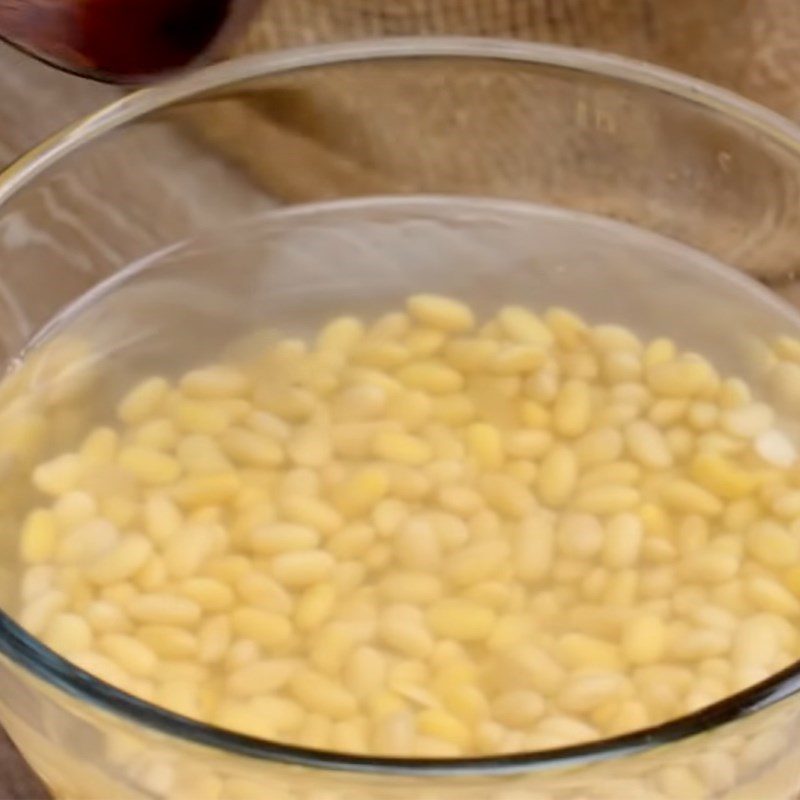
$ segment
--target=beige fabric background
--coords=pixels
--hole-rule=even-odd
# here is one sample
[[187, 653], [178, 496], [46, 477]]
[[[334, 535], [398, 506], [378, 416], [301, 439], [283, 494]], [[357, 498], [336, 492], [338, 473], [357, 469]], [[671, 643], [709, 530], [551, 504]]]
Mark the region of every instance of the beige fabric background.
[[429, 34], [453, 34], [507, 37], [602, 49], [660, 63], [730, 87], [790, 114], [800, 111], [800, 4], [793, 0], [266, 0], [246, 33], [237, 40], [232, 52], [243, 52], [365, 37]]
[[[800, 3], [795, 0], [378, 0], [267, 0], [245, 33], [235, 40], [232, 54], [364, 37], [440, 34], [507, 37], [588, 47], [619, 53], [669, 66], [734, 89], [800, 120]], [[347, 81], [329, 80], [301, 87], [302, 99], [289, 104], [257, 108], [245, 102], [228, 102], [224, 113], [203, 116], [198, 125], [204, 138], [228, 153], [277, 195], [296, 200], [390, 187], [401, 179], [392, 172], [393, 150], [416, 133], [411, 124], [382, 132], [380, 120], [370, 119], [369, 141], [335, 133], [344, 109], [359, 115], [378, 100], [387, 103], [386, 88], [377, 81], [372, 93], [359, 82], [359, 96], [354, 98]], [[359, 162], [358, 151], [367, 148], [377, 169], [365, 169]], [[395, 89], [398, 106], [424, 102]], [[500, 120], [509, 107], [498, 102], [497, 116]], [[455, 141], [452, 146], [469, 146], [473, 143]], [[501, 122], [494, 135], [504, 136]], [[304, 168], [294, 170], [286, 167], [295, 163]]]
[[[606, 139], [574, 129], [579, 92], [524, 72], [491, 67], [437, 66], [408, 62], [362, 69], [356, 66], [287, 76], [270, 83], [261, 96], [216, 101], [211, 108], [185, 110], [186, 126], [282, 201], [306, 201], [351, 195], [419, 192], [495, 195], [557, 204], [625, 219], [703, 247], [779, 287], [798, 269], [800, 202], [794, 200], [795, 182], [789, 179], [764, 184], [768, 170], [761, 168], [759, 188], [746, 177], [748, 196], [738, 188], [701, 182], [716, 168], [712, 158], [686, 163], [689, 176], [682, 184], [670, 182], [681, 137], [673, 137], [657, 110], [643, 102], [631, 113], [621, 93], [603, 107], [616, 131]], [[795, 0], [407, 0], [268, 0], [232, 49], [233, 54], [365, 37], [441, 34], [484, 35], [576, 45], [624, 54], [682, 70], [734, 89], [800, 120], [800, 4]], [[634, 149], [650, 167], [639, 174], [640, 184], [619, 179]], [[782, 221], [773, 226], [769, 217], [778, 207]], [[687, 208], [683, 221], [669, 209]], [[748, 210], [743, 197], [758, 198]], [[714, 139], [710, 130], [695, 141]]]
[[[258, 17], [234, 43], [231, 53], [382, 35], [449, 34], [500, 36], [597, 48], [660, 63], [728, 86], [800, 121], [800, 0], [262, 0]], [[295, 130], [292, 107], [263, 109], [239, 103], [226, 118], [206, 116], [193, 120], [194, 134], [225, 153], [265, 186], [288, 198], [304, 198], [346, 185], [368, 189], [375, 177], [362, 169], [344, 146], [333, 149], [325, 142]], [[114, 97], [119, 91], [54, 73], [8, 50], [0, 49], [0, 165], [57, 127]], [[0, 800], [38, 800], [46, 795], [7, 743], [0, 738]], [[335, 110], [336, 94], [321, 87], [307, 99], [312, 105], [324, 99], [326, 108]], [[146, 179], [150, 168], [143, 156], [132, 155], [128, 168]], [[293, 161], [305, 167], [295, 175], [285, 167]], [[269, 161], [262, 158], [266, 143], [273, 154]], [[248, 144], [258, 138], [258, 149]]]

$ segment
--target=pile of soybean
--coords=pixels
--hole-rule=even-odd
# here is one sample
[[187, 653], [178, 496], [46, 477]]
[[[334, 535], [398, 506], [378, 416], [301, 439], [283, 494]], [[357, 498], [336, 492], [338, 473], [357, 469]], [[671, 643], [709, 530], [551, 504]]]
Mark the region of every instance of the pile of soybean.
[[359, 754], [454, 757], [539, 750], [619, 735], [700, 709], [767, 677], [800, 657], [800, 478], [794, 445], [742, 380], [723, 376], [701, 355], [681, 351], [667, 338], [644, 342], [621, 325], [590, 325], [564, 308], [537, 314], [521, 306], [506, 306], [482, 323], [465, 303], [436, 295], [415, 295], [400, 309], [369, 323], [352, 316], [333, 319], [310, 341], [257, 336], [222, 359], [172, 380], [154, 375], [135, 385], [119, 403], [115, 425], [94, 428], [72, 449], [36, 466], [32, 478], [41, 502], [29, 512], [21, 533], [20, 621], [30, 632], [85, 670], [139, 697], [195, 719], [263, 738]]

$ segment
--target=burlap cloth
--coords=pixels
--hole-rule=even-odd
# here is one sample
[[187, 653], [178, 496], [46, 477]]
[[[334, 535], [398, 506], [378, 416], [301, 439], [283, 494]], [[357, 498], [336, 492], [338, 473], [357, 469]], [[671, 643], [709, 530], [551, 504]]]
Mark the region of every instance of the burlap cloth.
[[[494, 75], [483, 81], [464, 64], [428, 73], [409, 63], [408, 72], [350, 69], [285, 77], [259, 97], [221, 101], [211, 108], [186, 110], [183, 118], [201, 139], [229, 157], [278, 200], [302, 201], [361, 194], [419, 192], [485, 194], [562, 204], [647, 225], [649, 220], [631, 213], [630, 193], [613, 183], [621, 168], [608, 158], [609, 181], [589, 184], [565, 170], [547, 187], [528, 192], [526, 180], [542, 169], [529, 158], [535, 150], [562, 163], [570, 157], [559, 140], [564, 119], [545, 120], [540, 113], [532, 127], [532, 83], [522, 75]], [[369, 37], [441, 34], [502, 37], [587, 47], [627, 55], [678, 69], [733, 89], [800, 120], [800, 2], [796, 0], [378, 0], [266, 0], [246, 30], [235, 38], [229, 55]], [[781, 211], [798, 226], [758, 242], [740, 265], [776, 285], [800, 266], [800, 200], [791, 200]], [[710, 196], [693, 211], [722, 236], [747, 224], [734, 199]], [[653, 183], [670, 170], [671, 133], [665, 126], [658, 140], [639, 134], [634, 117], [624, 145], [648, 148], [654, 161]], [[661, 225], [649, 226], [702, 247], [709, 243]], [[794, 187], [783, 187], [779, 193], [791, 197]], [[729, 256], [723, 245], [715, 254]]]
[[503, 37], [600, 49], [662, 64], [732, 88], [790, 115], [800, 109], [800, 2], [787, 0], [264, 0], [258, 14], [230, 51], [239, 53], [369, 37], [435, 34]]

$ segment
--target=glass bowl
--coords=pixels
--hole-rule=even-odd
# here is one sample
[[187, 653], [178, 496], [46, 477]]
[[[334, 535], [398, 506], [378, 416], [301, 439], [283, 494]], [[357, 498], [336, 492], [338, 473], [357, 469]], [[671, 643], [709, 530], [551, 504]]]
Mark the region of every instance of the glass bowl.
[[[45, 347], [67, 328], [103, 342], [102, 386], [93, 388], [101, 408], [130, 368], [167, 356], [166, 369], [177, 369], [267, 316], [270, 322], [299, 332], [342, 309], [370, 314], [419, 289], [453, 292], [486, 309], [523, 296], [536, 307], [555, 303], [575, 307], [592, 319], [628, 324], [645, 334], [665, 333], [749, 378], [762, 394], [791, 407], [797, 367], [766, 356], [763, 344], [783, 334], [800, 336], [800, 316], [750, 277], [777, 281], [793, 274], [799, 250], [800, 132], [782, 118], [722, 90], [654, 67], [592, 52], [491, 40], [403, 38], [253, 56], [220, 65], [135, 93], [55, 136], [0, 174], [0, 343], [6, 363], [15, 364], [28, 347]], [[372, 758], [282, 745], [216, 729], [135, 699], [68, 664], [4, 615], [0, 616], [0, 718], [26, 757], [58, 798], [168, 798], [176, 800], [350, 800], [390, 798], [528, 800], [791, 798], [800, 786], [796, 761], [800, 726], [800, 671], [794, 667], [686, 717], [622, 737], [543, 752], [454, 760]], [[12, 607], [19, 484], [3, 473], [4, 608]], [[73, 431], [89, 406], [68, 397], [51, 418]]]

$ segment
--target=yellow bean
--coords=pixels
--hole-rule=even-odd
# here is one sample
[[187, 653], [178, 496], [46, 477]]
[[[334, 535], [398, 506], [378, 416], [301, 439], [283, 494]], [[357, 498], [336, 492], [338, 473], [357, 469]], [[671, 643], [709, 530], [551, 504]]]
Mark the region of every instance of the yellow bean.
[[495, 576], [509, 562], [510, 548], [504, 541], [494, 539], [468, 546], [452, 556], [445, 565], [445, 577], [458, 586], [468, 586]]
[[440, 688], [439, 693], [442, 703], [447, 710], [457, 718], [474, 726], [489, 716], [490, 710], [488, 700], [482, 691], [474, 683], [466, 681], [450, 682]]
[[800, 540], [789, 532], [785, 527], [770, 519], [762, 519], [753, 524], [748, 531], [746, 537], [746, 543], [749, 553], [758, 561], [768, 568], [790, 567], [800, 561]]
[[485, 369], [499, 349], [499, 344], [494, 340], [482, 338], [459, 337], [451, 340], [445, 345], [443, 355], [450, 365], [462, 373], [470, 373]]
[[352, 518], [365, 514], [371, 509], [387, 494], [389, 487], [389, 480], [385, 472], [376, 468], [365, 468], [357, 472], [344, 482], [334, 488], [332, 495], [333, 504], [345, 517]]
[[180, 430], [190, 433], [213, 435], [218, 435], [227, 429], [231, 421], [231, 416], [228, 409], [218, 402], [188, 399], [177, 399], [172, 412], [172, 418]]
[[146, 419], [157, 411], [166, 397], [169, 387], [167, 381], [161, 377], [152, 377], [143, 381], [133, 388], [120, 402], [117, 408], [117, 416], [123, 422], [129, 425], [138, 423]]
[[559, 694], [556, 701], [562, 710], [572, 714], [587, 714], [603, 704], [618, 698], [626, 688], [626, 679], [621, 675], [614, 672], [596, 672], [578, 676], [569, 681]]
[[359, 646], [349, 656], [344, 667], [344, 681], [347, 688], [357, 698], [362, 699], [375, 696], [385, 684], [388, 666], [387, 657], [383, 651], [369, 646]]
[[383, 619], [378, 628], [378, 638], [386, 647], [407, 658], [423, 659], [427, 657], [433, 649], [434, 641], [430, 634], [421, 623], [411, 620], [391, 618]]
[[171, 496], [179, 505], [185, 508], [192, 508], [223, 503], [231, 499], [236, 493], [240, 487], [240, 478], [233, 472], [224, 471], [216, 473], [201, 474], [185, 477], [174, 485]]
[[417, 727], [422, 733], [456, 746], [460, 750], [468, 746], [470, 739], [469, 728], [457, 718], [445, 711], [438, 709], [427, 709], [417, 714]]
[[580, 436], [585, 433], [590, 424], [592, 412], [592, 401], [589, 387], [584, 381], [570, 380], [563, 384], [555, 400], [553, 415], [553, 426], [557, 433], [564, 437], [573, 438]]
[[83, 615], [95, 633], [108, 633], [127, 632], [131, 626], [129, 619], [118, 605], [104, 600], [93, 600], [83, 611]]
[[[376, 385], [360, 383], [340, 390], [332, 401], [332, 414], [337, 421], [361, 421], [379, 418], [387, 411], [388, 392], [384, 387]], [[320, 432], [318, 425], [315, 432]]]
[[629, 424], [625, 430], [625, 442], [629, 452], [634, 459], [644, 466], [651, 469], [666, 469], [673, 465], [673, 457], [668, 445], [658, 428], [651, 423], [644, 420], [639, 420]]
[[709, 383], [711, 376], [708, 366], [701, 361], [680, 360], [676, 361], [666, 361], [649, 366], [647, 370], [647, 382], [649, 387], [655, 394], [665, 397], [693, 397], [698, 395]]
[[291, 522], [307, 527], [324, 535], [329, 535], [339, 530], [343, 524], [343, 519], [337, 510], [324, 500], [302, 493], [287, 493], [278, 502], [280, 511], [284, 518]]
[[220, 662], [228, 652], [232, 633], [230, 619], [224, 615], [216, 615], [205, 620], [198, 631], [198, 659], [201, 664], [212, 664]]
[[677, 659], [687, 661], [695, 661], [723, 655], [730, 649], [731, 643], [730, 633], [725, 631], [702, 629], [694, 629], [683, 633], [672, 641], [670, 649], [671, 655]]
[[511, 376], [531, 372], [537, 368], [545, 362], [547, 355], [543, 347], [535, 344], [511, 344], [502, 346], [491, 356], [488, 367], [494, 374]]
[[150, 593], [140, 595], [132, 599], [127, 606], [127, 610], [134, 619], [140, 622], [145, 623], [175, 625], [190, 625], [198, 622], [201, 616], [201, 608], [191, 600], [167, 593]]
[[690, 404], [690, 400], [683, 398], [669, 398], [656, 400], [648, 411], [648, 419], [657, 426], [662, 429], [680, 422], [684, 417]]
[[763, 576], [755, 576], [745, 581], [744, 589], [746, 594], [756, 607], [766, 612], [788, 617], [796, 617], [800, 611], [800, 601], [787, 589], [777, 581], [771, 578]]
[[226, 687], [233, 695], [249, 697], [271, 693], [286, 685], [297, 668], [296, 662], [286, 659], [272, 659], [268, 661], [258, 661], [238, 668], [229, 673], [226, 680]]
[[293, 607], [293, 598], [285, 588], [274, 578], [254, 570], [245, 572], [234, 579], [235, 589], [239, 597], [247, 603], [261, 607], [265, 609], [289, 615]]
[[443, 330], [449, 333], [466, 331], [474, 325], [474, 317], [470, 308], [463, 303], [443, 296], [428, 294], [418, 294], [409, 298], [406, 305], [409, 315], [413, 318], [426, 325]]
[[422, 439], [408, 434], [385, 431], [377, 434], [372, 445], [374, 456], [392, 462], [412, 466], [420, 466], [431, 460], [433, 454], [430, 445]]
[[507, 306], [498, 313], [497, 319], [505, 335], [516, 342], [544, 345], [550, 345], [555, 337], [547, 327], [537, 316], [521, 306]]
[[189, 578], [197, 573], [205, 562], [214, 554], [220, 533], [224, 536], [224, 532], [215, 526], [197, 523], [187, 525], [185, 530], [175, 535], [164, 549], [164, 564], [168, 573], [174, 578], [181, 579]]
[[555, 533], [552, 521], [546, 517], [528, 517], [520, 526], [514, 555], [513, 566], [520, 579], [529, 585], [533, 585], [544, 580], [552, 568], [553, 564], [555, 548]]
[[556, 644], [556, 652], [562, 661], [571, 669], [589, 668], [618, 669], [620, 664], [620, 654], [618, 648], [600, 639], [585, 634], [575, 633], [569, 633], [560, 637]]
[[643, 473], [641, 468], [633, 462], [625, 461], [617, 461], [600, 464], [585, 472], [580, 479], [581, 488], [586, 489], [610, 486], [615, 489], [617, 485], [630, 486], [642, 482]]
[[661, 618], [654, 615], [639, 615], [632, 618], [624, 627], [621, 644], [621, 653], [627, 662], [636, 666], [643, 666], [660, 662], [663, 658], [667, 644], [667, 630]]
[[419, 327], [413, 327], [408, 333], [405, 339], [405, 343], [410, 353], [413, 358], [420, 358], [435, 355], [440, 351], [447, 337], [444, 331], [428, 326], [421, 326]]
[[370, 368], [389, 370], [409, 361], [411, 357], [409, 349], [401, 344], [388, 340], [373, 340], [367, 339], [359, 344], [355, 349], [353, 356], [354, 362]]
[[617, 325], [606, 324], [596, 326], [589, 331], [589, 341], [595, 348], [605, 351], [628, 351], [636, 353], [642, 350], [642, 345], [639, 339], [627, 328]]
[[736, 668], [749, 667], [769, 667], [773, 662], [780, 646], [775, 630], [768, 623], [764, 618], [767, 615], [753, 615], [736, 626], [731, 652], [732, 661]]
[[640, 495], [636, 489], [621, 485], [607, 485], [588, 488], [578, 492], [573, 501], [573, 505], [576, 510], [599, 515], [615, 514], [633, 509], [639, 505]]
[[738, 408], [728, 410], [722, 413], [720, 420], [720, 426], [726, 433], [743, 438], [751, 438], [768, 430], [774, 422], [774, 413], [770, 407], [763, 404], [755, 403]]
[[775, 429], [771, 429], [756, 435], [754, 446], [756, 453], [768, 464], [786, 469], [792, 467], [796, 464], [798, 455], [795, 445], [784, 433]]
[[497, 474], [485, 475], [480, 482], [480, 488], [488, 506], [501, 515], [513, 519], [521, 519], [533, 510], [535, 503], [533, 495], [522, 482], [509, 475]]
[[312, 631], [320, 627], [333, 613], [337, 598], [337, 589], [332, 583], [320, 583], [306, 590], [298, 600], [295, 615], [295, 624], [302, 631]]
[[661, 493], [664, 501], [670, 508], [683, 513], [695, 513], [707, 516], [715, 516], [721, 512], [723, 508], [721, 501], [707, 490], [690, 481], [682, 479], [674, 479], [664, 486]]
[[466, 429], [466, 439], [469, 452], [479, 466], [485, 469], [499, 469], [502, 465], [505, 458], [500, 431], [493, 425], [486, 423], [473, 423]]
[[217, 399], [242, 396], [248, 387], [248, 382], [245, 376], [234, 368], [223, 365], [213, 365], [193, 370], [185, 374], [180, 381], [180, 389], [188, 396], [200, 399]]
[[139, 535], [132, 535], [125, 538], [114, 548], [93, 561], [86, 570], [86, 577], [94, 583], [105, 585], [123, 581], [137, 572], [147, 561], [153, 550], [152, 543], [146, 537]]
[[180, 659], [189, 658], [195, 655], [198, 649], [198, 640], [194, 634], [181, 628], [169, 625], [146, 625], [138, 628], [135, 635], [137, 640], [148, 646], [158, 656], [165, 659]]
[[21, 560], [27, 564], [35, 564], [47, 562], [52, 559], [56, 552], [58, 531], [54, 515], [50, 510], [42, 508], [31, 512], [25, 520], [20, 536], [19, 552]]
[[428, 621], [432, 629], [437, 635], [461, 641], [480, 641], [487, 638], [495, 621], [495, 615], [493, 611], [477, 603], [453, 598], [435, 602], [428, 611]]
[[620, 569], [634, 566], [639, 559], [644, 531], [640, 518], [630, 513], [621, 513], [609, 519], [606, 525], [605, 540], [603, 546], [603, 562], [609, 569]]
[[327, 547], [331, 554], [339, 559], [354, 558], [363, 555], [375, 541], [376, 533], [373, 527], [365, 523], [352, 523], [347, 525], [329, 539], [327, 543]]
[[83, 617], [73, 613], [58, 613], [51, 618], [44, 631], [42, 638], [47, 645], [60, 654], [69, 655], [88, 650], [92, 646], [93, 633], [91, 627]]
[[610, 383], [622, 383], [640, 380], [642, 373], [642, 365], [638, 355], [632, 352], [620, 350], [613, 350], [602, 354], [602, 373], [605, 380]]
[[227, 584], [209, 577], [195, 577], [185, 580], [180, 586], [181, 594], [198, 604], [204, 611], [215, 612], [226, 611], [233, 607], [235, 600], [234, 592]]
[[319, 350], [325, 350], [338, 351], [346, 353], [352, 352], [362, 339], [365, 331], [363, 322], [355, 317], [343, 316], [332, 320], [324, 326], [317, 337], [316, 345]]
[[578, 315], [567, 309], [560, 307], [551, 307], [544, 313], [544, 321], [553, 333], [557, 341], [565, 347], [570, 349], [579, 347], [585, 342], [588, 330], [586, 324]]
[[557, 531], [557, 540], [559, 551], [567, 557], [585, 559], [594, 557], [600, 552], [603, 546], [604, 534], [603, 527], [596, 517], [588, 514], [576, 513], [563, 514], [559, 521]]
[[250, 535], [249, 542], [253, 550], [260, 555], [271, 556], [286, 552], [311, 550], [319, 545], [321, 538], [319, 533], [310, 527], [293, 523], [281, 522], [276, 522], [260, 526], [254, 529]]
[[269, 650], [286, 642], [292, 637], [292, 626], [286, 618], [274, 612], [254, 608], [240, 607], [231, 614], [231, 621], [234, 632], [241, 636], [251, 639]]
[[740, 566], [740, 560], [736, 555], [709, 548], [704, 548], [693, 554], [684, 562], [683, 569], [687, 577], [693, 580], [709, 583], [718, 583], [734, 578], [738, 573]]
[[336, 682], [326, 676], [308, 669], [297, 670], [290, 679], [289, 686], [296, 700], [305, 707], [336, 720], [343, 720], [354, 715], [357, 709], [356, 701], [349, 693]]
[[288, 552], [275, 557], [272, 562], [272, 572], [275, 578], [283, 585], [294, 589], [308, 586], [326, 578], [334, 568], [335, 562], [331, 555], [321, 550], [310, 550], [299, 552]]
[[494, 699], [491, 707], [493, 717], [502, 724], [512, 728], [527, 730], [544, 715], [546, 708], [544, 700], [537, 692], [529, 690], [511, 690], [501, 694]]
[[71, 529], [88, 522], [97, 515], [98, 505], [91, 495], [82, 491], [74, 491], [61, 496], [55, 502], [52, 510], [56, 521], [59, 526], [66, 529]]
[[220, 440], [221, 449], [233, 460], [247, 466], [268, 468], [276, 466], [282, 463], [284, 459], [284, 451], [281, 443], [273, 437], [241, 428], [230, 428]]
[[692, 461], [690, 468], [690, 473], [692, 477], [698, 484], [714, 494], [729, 500], [740, 499], [750, 494], [756, 489], [758, 482], [757, 478], [722, 455], [715, 453], [707, 452], [698, 454]]
[[56, 560], [62, 564], [80, 564], [84, 565], [112, 552], [119, 542], [120, 534], [116, 526], [106, 519], [98, 518], [85, 523], [81, 525], [61, 539], [55, 552]]
[[400, 367], [396, 374], [398, 379], [409, 388], [423, 391], [433, 394], [446, 394], [458, 391], [462, 389], [464, 382], [462, 375], [458, 371], [439, 361], [430, 360], [428, 361], [416, 361]]
[[33, 483], [38, 490], [45, 494], [56, 496], [62, 495], [77, 488], [84, 471], [84, 465], [80, 457], [76, 454], [69, 453], [57, 457], [36, 467], [33, 472], [32, 477]]
[[93, 465], [102, 465], [111, 463], [115, 457], [119, 440], [119, 434], [111, 428], [99, 427], [90, 432], [84, 440], [79, 450], [80, 457], [85, 463]]
[[137, 677], [147, 677], [153, 675], [158, 665], [158, 659], [153, 651], [148, 646], [138, 639], [128, 635], [120, 634], [108, 634], [99, 639], [99, 646], [102, 652], [114, 661], [127, 672]]
[[291, 428], [289, 424], [278, 416], [265, 411], [252, 411], [243, 418], [242, 423], [247, 429], [281, 443], [283, 443], [290, 437]]
[[606, 427], [590, 431], [576, 441], [574, 451], [581, 467], [587, 467], [605, 463], [617, 461], [623, 451], [623, 438], [619, 431]]
[[539, 499], [548, 506], [559, 507], [565, 504], [574, 490], [577, 479], [577, 465], [575, 456], [573, 451], [565, 446], [555, 446], [545, 457], [538, 472], [536, 486]]

